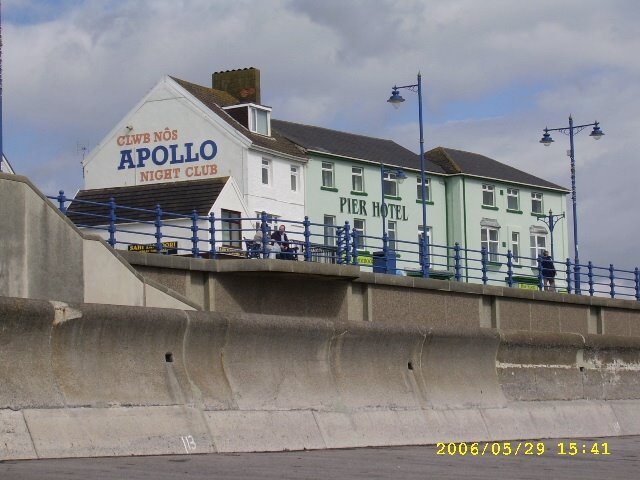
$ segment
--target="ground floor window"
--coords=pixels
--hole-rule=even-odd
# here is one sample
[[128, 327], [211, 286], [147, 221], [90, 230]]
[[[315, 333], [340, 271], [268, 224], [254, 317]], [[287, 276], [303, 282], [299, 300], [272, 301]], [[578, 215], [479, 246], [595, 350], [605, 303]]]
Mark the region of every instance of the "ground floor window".
[[336, 231], [335, 227], [336, 217], [331, 215], [324, 215], [324, 221], [323, 219], [324, 227], [324, 245], [329, 246], [336, 246]]
[[520, 236], [519, 232], [511, 232], [511, 242], [512, 264], [520, 264]]
[[238, 248], [242, 248], [241, 239], [242, 234], [241, 229], [241, 216], [240, 212], [221, 209], [221, 225], [223, 245]]
[[530, 236], [530, 244], [531, 266], [537, 266], [537, 257], [542, 255], [546, 248], [546, 235], [538, 232], [533, 232]]
[[393, 221], [388, 221], [387, 226], [388, 248], [393, 250], [397, 250], [397, 243], [396, 239], [397, 227], [397, 222]]
[[481, 247], [487, 250], [488, 256], [488, 261], [495, 262], [499, 261], [498, 253], [499, 231], [497, 228], [489, 227], [481, 227]]

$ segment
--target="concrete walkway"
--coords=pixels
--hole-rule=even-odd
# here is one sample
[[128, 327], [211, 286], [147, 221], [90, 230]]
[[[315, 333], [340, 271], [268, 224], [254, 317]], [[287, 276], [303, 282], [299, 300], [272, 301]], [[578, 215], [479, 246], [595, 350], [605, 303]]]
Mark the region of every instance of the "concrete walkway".
[[[178, 456], [10, 461], [0, 462], [0, 478], [9, 480], [18, 479], [30, 480], [51, 479], [69, 480], [90, 478], [94, 480], [119, 479], [126, 478], [131, 480], [152, 479], [156, 480], [183, 479], [324, 479], [329, 478], [352, 479], [412, 479], [469, 478], [493, 480], [497, 478], [522, 479], [578, 479], [582, 480], [623, 479], [636, 478], [640, 463], [640, 436], [627, 437], [544, 440], [545, 452], [541, 455], [523, 455], [521, 449], [518, 455], [488, 454], [491, 444], [483, 456], [461, 456], [437, 455], [437, 447], [396, 447], [269, 453], [219, 454]], [[607, 442], [610, 455], [582, 453], [582, 445], [591, 447], [596, 441], [602, 451], [602, 442]], [[575, 442], [579, 453], [575, 456], [557, 454], [561, 442], [568, 453], [570, 442]], [[532, 439], [536, 453], [539, 443]], [[518, 442], [511, 442], [514, 452]]]

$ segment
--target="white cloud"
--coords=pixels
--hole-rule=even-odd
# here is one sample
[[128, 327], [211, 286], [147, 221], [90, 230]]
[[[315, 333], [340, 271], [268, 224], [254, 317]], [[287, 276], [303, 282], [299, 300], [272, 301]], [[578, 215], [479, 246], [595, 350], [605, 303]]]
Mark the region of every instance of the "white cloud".
[[[640, 169], [634, 148], [640, 125], [637, 103], [640, 93], [640, 37], [636, 34], [640, 16], [640, 1], [625, 0], [603, 3], [595, 0], [516, 2], [509, 0], [380, 0], [370, 1], [234, 0], [122, 0], [45, 2], [9, 0], [4, 3], [3, 47], [5, 151], [16, 169], [27, 174], [50, 193], [61, 187], [71, 191], [82, 184], [76, 143], [94, 145], [165, 73], [208, 86], [213, 71], [250, 66], [261, 68], [263, 101], [274, 108], [274, 117], [391, 138], [417, 152], [416, 96], [408, 92], [405, 111], [394, 112], [386, 103], [392, 84], [414, 83], [417, 70], [423, 71], [427, 147], [443, 145], [483, 154], [569, 187], [568, 138], [556, 133], [556, 143], [546, 150], [538, 142], [543, 128], [563, 126], [571, 112], [578, 123], [600, 120], [606, 137], [595, 145], [584, 131], [576, 139], [582, 258], [628, 265], [640, 264], [633, 240], [640, 232], [635, 210]], [[501, 108], [482, 110], [487, 98], [495, 99]], [[455, 103], [458, 113], [453, 120], [447, 114]], [[33, 146], [34, 139], [42, 139], [43, 145]]]

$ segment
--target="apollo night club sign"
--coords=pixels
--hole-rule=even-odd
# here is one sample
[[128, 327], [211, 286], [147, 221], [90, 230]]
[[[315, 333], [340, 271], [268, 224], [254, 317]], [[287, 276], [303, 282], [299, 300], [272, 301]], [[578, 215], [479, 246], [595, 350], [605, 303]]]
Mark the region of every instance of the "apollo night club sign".
[[192, 179], [213, 176], [218, 173], [218, 164], [211, 162], [216, 156], [218, 149], [216, 142], [212, 140], [205, 140], [198, 144], [192, 142], [178, 143], [179, 133], [177, 129], [166, 129], [158, 131], [123, 135], [117, 137], [116, 142], [119, 147], [131, 147], [120, 150], [120, 160], [117, 170], [139, 169], [139, 183], [169, 180]]

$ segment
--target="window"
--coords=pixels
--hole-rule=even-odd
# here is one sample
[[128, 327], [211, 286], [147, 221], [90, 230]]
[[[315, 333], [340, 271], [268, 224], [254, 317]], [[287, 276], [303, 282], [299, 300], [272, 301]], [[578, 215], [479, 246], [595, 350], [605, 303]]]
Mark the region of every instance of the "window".
[[[432, 227], [427, 226], [426, 233], [427, 244], [429, 260], [429, 264], [433, 266], [433, 260], [432, 256], [433, 252], [432, 243]], [[418, 245], [419, 243], [418, 249], [421, 260], [422, 257], [422, 241], [421, 243], [423, 231], [422, 225], [418, 225]]]
[[221, 225], [223, 244], [227, 246], [238, 248], [242, 248], [241, 241], [241, 223], [240, 219], [241, 217], [240, 212], [221, 209]]
[[482, 184], [482, 203], [484, 206], [488, 206], [495, 207], [495, 185], [490, 185]]
[[384, 194], [386, 196], [394, 197], [398, 197], [398, 186], [397, 175], [394, 173], [385, 173], [383, 178]]
[[352, 167], [352, 191], [357, 192], [364, 192], [363, 169], [364, 168], [358, 167]]
[[[429, 178], [425, 178], [425, 190], [426, 196], [425, 200], [426, 202], [430, 202], [431, 200], [431, 196], [430, 192], [431, 188], [431, 179]], [[417, 176], [417, 199], [421, 201], [422, 199], [421, 176]]]
[[546, 250], [546, 230], [540, 227], [532, 227], [530, 230], [530, 246], [531, 266], [537, 266], [537, 257], [542, 255], [543, 251]]
[[335, 224], [336, 217], [329, 215], [324, 215], [324, 245], [329, 246], [335, 246], [336, 242], [335, 235], [336, 235]]
[[519, 209], [519, 191], [518, 189], [508, 188], [507, 191], [507, 207], [509, 210], [513, 210], [518, 211]]
[[511, 243], [512, 263], [515, 264], [520, 264], [520, 251], [519, 253], [520, 236], [519, 232], [511, 232]]
[[290, 167], [290, 171], [291, 191], [296, 192], [298, 189], [298, 179], [299, 171], [297, 166], [292, 166]]
[[361, 237], [366, 235], [366, 221], [363, 219], [354, 219], [353, 222], [353, 230], [355, 230], [358, 232], [358, 236]]
[[394, 250], [398, 249], [397, 248], [396, 239], [396, 234], [397, 222], [393, 221], [388, 221], [387, 228], [388, 244], [388, 248]]
[[366, 247], [366, 223], [364, 219], [353, 219], [353, 232], [357, 232], [356, 233], [357, 248], [362, 248]]
[[259, 134], [269, 136], [269, 112], [265, 110], [260, 109], [253, 107], [255, 108], [251, 108], [251, 121], [250, 130], [254, 132]]
[[329, 162], [322, 162], [322, 186], [329, 188], [334, 188], [334, 164]]
[[270, 174], [271, 164], [270, 160], [266, 159], [262, 159], [262, 184], [265, 185], [269, 185], [270, 183]]
[[533, 192], [535, 193], [531, 193], [531, 209], [532, 213], [542, 214], [543, 210], [543, 194], [541, 193], [537, 193]]
[[492, 262], [498, 262], [498, 229], [491, 227], [481, 227], [481, 246], [487, 250], [488, 256], [488, 260]]

